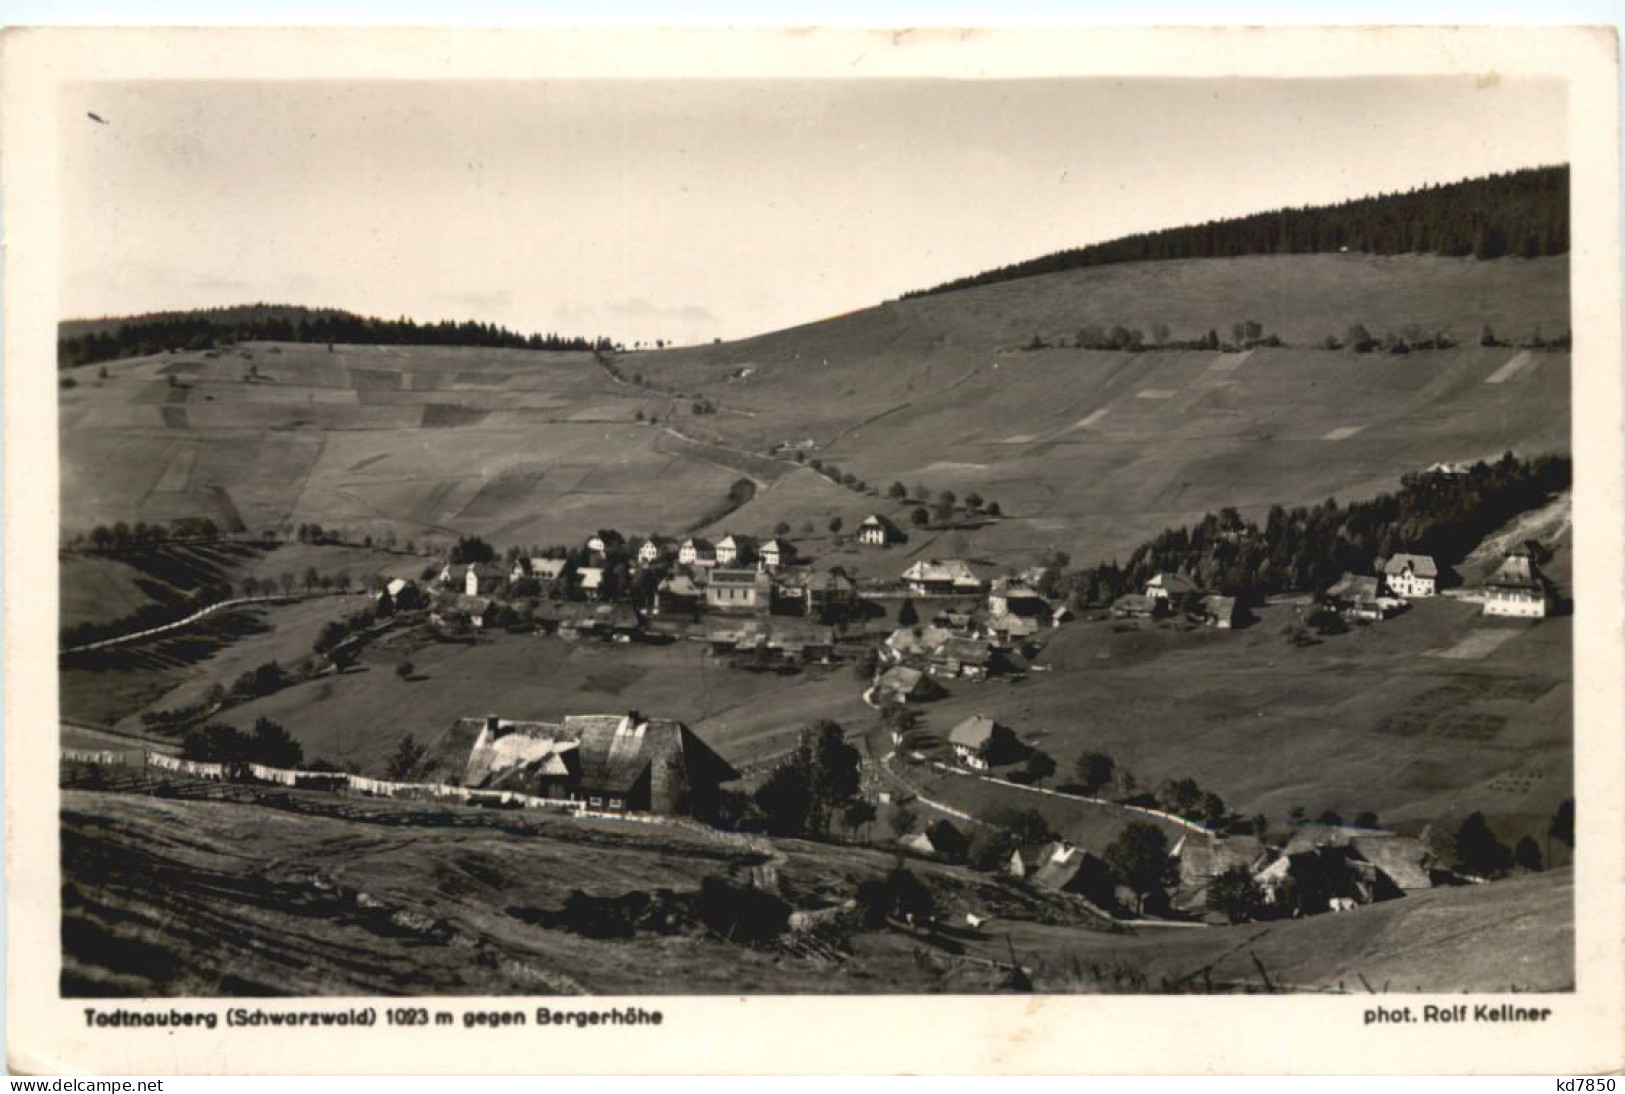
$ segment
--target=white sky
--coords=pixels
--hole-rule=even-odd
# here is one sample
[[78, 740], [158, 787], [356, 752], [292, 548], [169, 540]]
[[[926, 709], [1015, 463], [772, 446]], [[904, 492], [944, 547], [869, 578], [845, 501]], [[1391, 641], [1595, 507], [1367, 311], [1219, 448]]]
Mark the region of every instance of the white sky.
[[1290, 205], [1318, 203], [1568, 158], [1563, 84], [1450, 78], [1361, 80], [681, 81], [103, 83], [71, 87], [62, 97], [62, 316], [77, 317], [261, 300], [347, 308], [370, 315], [484, 319], [517, 328], [638, 340], [731, 338], [828, 316], [982, 269], [1128, 233]]

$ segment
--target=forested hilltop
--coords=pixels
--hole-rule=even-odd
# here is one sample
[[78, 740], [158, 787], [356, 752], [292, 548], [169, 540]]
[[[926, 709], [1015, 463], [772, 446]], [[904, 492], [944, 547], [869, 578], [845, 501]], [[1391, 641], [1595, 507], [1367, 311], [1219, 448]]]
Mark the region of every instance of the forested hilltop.
[[221, 344], [245, 340], [293, 342], [404, 345], [470, 346], [535, 350], [586, 350], [612, 348], [610, 339], [535, 333], [525, 335], [495, 324], [473, 321], [443, 321], [421, 324], [409, 318], [379, 319], [333, 309], [316, 309], [290, 305], [256, 304], [241, 306], [158, 313], [113, 319], [65, 321], [59, 325], [58, 366], [69, 367], [170, 350], [207, 350]]
[[904, 294], [905, 299], [1084, 267], [1155, 260], [1348, 251], [1372, 254], [1428, 253], [1489, 259], [1512, 255], [1532, 258], [1569, 251], [1569, 167], [1559, 164], [1364, 198], [1329, 206], [1281, 209], [1197, 225], [1136, 234], [1097, 244], [1062, 251]]

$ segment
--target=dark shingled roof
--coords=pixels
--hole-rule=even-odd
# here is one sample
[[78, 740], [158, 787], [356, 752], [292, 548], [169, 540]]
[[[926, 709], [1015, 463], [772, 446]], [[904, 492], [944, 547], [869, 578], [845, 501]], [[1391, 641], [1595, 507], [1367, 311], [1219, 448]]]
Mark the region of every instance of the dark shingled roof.
[[681, 723], [670, 719], [654, 719], [636, 723], [631, 718], [614, 715], [566, 717], [565, 728], [580, 731], [581, 786], [608, 793], [629, 792], [652, 764], [674, 758], [690, 771], [714, 769], [718, 782], [738, 778], [738, 773]]

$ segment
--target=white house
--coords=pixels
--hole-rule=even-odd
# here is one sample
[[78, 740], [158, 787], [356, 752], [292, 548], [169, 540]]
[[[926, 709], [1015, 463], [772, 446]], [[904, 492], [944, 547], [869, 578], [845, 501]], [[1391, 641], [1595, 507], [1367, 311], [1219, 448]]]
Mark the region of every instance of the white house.
[[712, 567], [718, 564], [717, 548], [710, 541], [701, 537], [691, 537], [683, 542], [678, 553], [679, 564], [690, 566]]
[[760, 558], [763, 565], [770, 570], [777, 570], [790, 563], [795, 558], [795, 547], [790, 541], [774, 538], [760, 548]]
[[1384, 566], [1384, 578], [1388, 589], [1396, 595], [1409, 599], [1432, 597], [1437, 593], [1438, 569], [1432, 556], [1403, 553], [1396, 553]]
[[865, 546], [885, 546], [905, 541], [905, 536], [895, 523], [880, 514], [872, 514], [859, 525], [857, 535], [858, 541]]
[[717, 566], [733, 566], [753, 561], [756, 547], [755, 541], [750, 537], [729, 534], [716, 544], [716, 558]]
[[986, 771], [989, 767], [987, 752], [993, 737], [996, 722], [990, 717], [978, 714], [970, 717], [959, 723], [951, 729], [948, 738], [957, 762], [973, 770]]
[[1544, 580], [1538, 572], [1530, 555], [1522, 550], [1509, 555], [1499, 568], [1486, 582], [1482, 590], [1485, 615], [1530, 618], [1539, 618], [1547, 615], [1550, 607], [1550, 597]]
[[577, 571], [577, 578], [581, 589], [588, 599], [597, 599], [602, 593], [605, 570], [601, 567], [579, 567]]
[[669, 552], [672, 542], [666, 537], [652, 534], [639, 548], [637, 555], [637, 561], [640, 566], [646, 567], [654, 564]]

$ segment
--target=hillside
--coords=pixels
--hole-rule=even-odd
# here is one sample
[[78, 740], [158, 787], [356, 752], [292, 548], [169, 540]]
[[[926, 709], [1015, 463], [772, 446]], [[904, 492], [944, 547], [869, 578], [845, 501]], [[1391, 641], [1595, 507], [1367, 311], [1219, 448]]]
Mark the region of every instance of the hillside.
[[[707, 878], [741, 880], [764, 856], [750, 849], [682, 830], [628, 831], [620, 825], [462, 814], [451, 826], [417, 827], [362, 822], [369, 807], [356, 805], [351, 816], [311, 815], [250, 806], [67, 789], [63, 795], [64, 995], [524, 994], [988, 992], [1005, 985], [997, 963], [1013, 948], [1041, 991], [1259, 990], [1255, 952], [1275, 984], [1302, 989], [1362, 991], [1360, 975], [1378, 991], [1555, 991], [1573, 987], [1572, 877], [1565, 871], [1465, 889], [1439, 890], [1348, 913], [1286, 923], [1172, 932], [1104, 934], [1099, 921], [1059, 900], [949, 866], [910, 862], [945, 914], [962, 923], [966, 910], [998, 916], [1000, 935], [937, 946], [880, 929], [854, 934], [850, 955], [833, 963], [773, 947], [733, 943], [693, 922], [690, 899]], [[825, 907], [850, 897], [861, 879], [883, 877], [895, 859], [879, 850], [776, 840], [779, 893], [795, 908]], [[590, 934], [556, 919], [573, 893], [669, 910], [624, 937], [603, 917]]]
[[[254, 344], [223, 354], [162, 354], [115, 364], [104, 381], [90, 367], [67, 371], [79, 385], [62, 393], [64, 525], [196, 515], [252, 527], [307, 520], [406, 539], [477, 533], [504, 545], [571, 541], [600, 526], [678, 533], [702, 526], [752, 532], [854, 519], [887, 503], [761, 453], [791, 443], [882, 490], [893, 481], [997, 499], [1008, 519], [968, 538], [974, 554], [1016, 563], [1056, 546], [1082, 562], [1125, 552], [1163, 528], [1229, 504], [1257, 517], [1266, 507], [1391, 490], [1401, 473], [1439, 461], [1568, 449], [1568, 353], [1478, 345], [1484, 324], [1510, 340], [1568, 330], [1567, 258], [1479, 260], [1415, 256], [1309, 255], [1147, 263], [1078, 270], [884, 305], [819, 323], [716, 346], [615, 356], [615, 377], [585, 354], [454, 348]], [[1054, 347], [1084, 324], [1167, 325], [1178, 341], [1250, 318], [1287, 344], [1243, 353], [1017, 349], [1037, 335]], [[1310, 348], [1357, 322], [1373, 331], [1446, 330], [1457, 347], [1398, 356]], [[728, 487], [745, 476], [758, 481], [757, 499], [726, 519]], [[873, 557], [870, 570], [906, 566], [904, 552]], [[709, 398], [717, 413], [693, 414], [695, 396]], [[921, 539], [908, 552], [944, 550]], [[718, 445], [693, 445], [668, 429]]]

